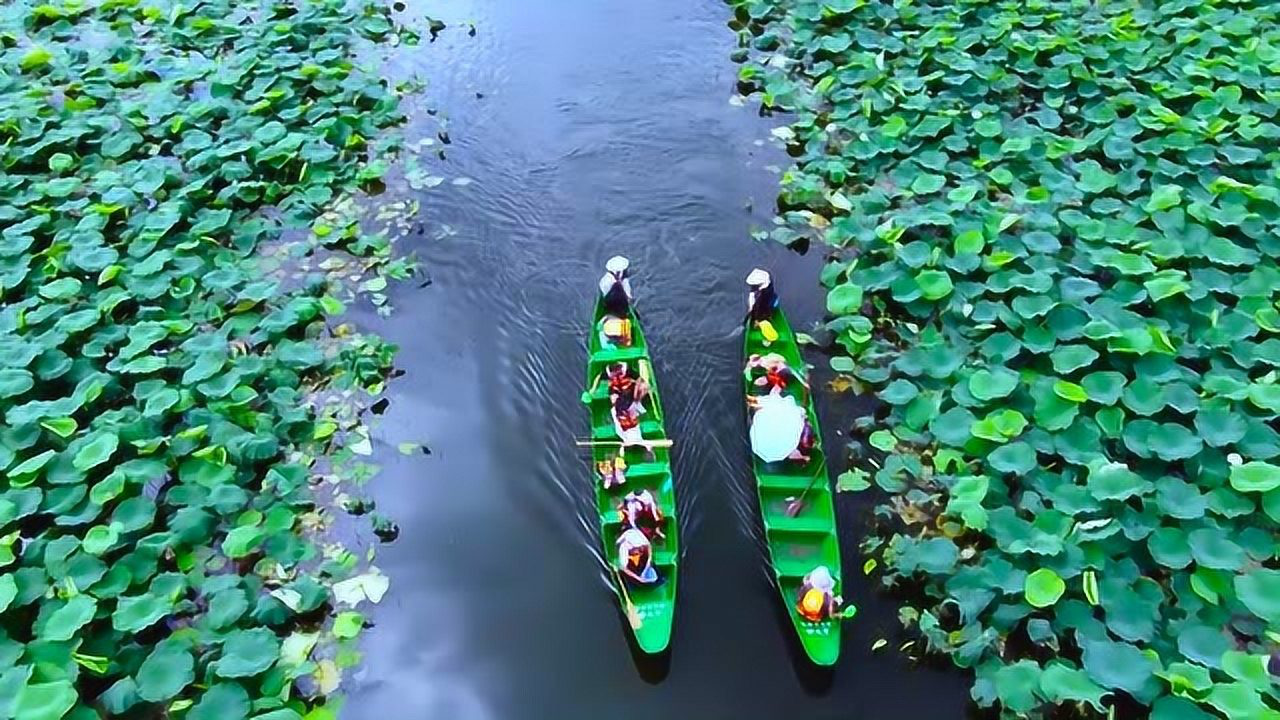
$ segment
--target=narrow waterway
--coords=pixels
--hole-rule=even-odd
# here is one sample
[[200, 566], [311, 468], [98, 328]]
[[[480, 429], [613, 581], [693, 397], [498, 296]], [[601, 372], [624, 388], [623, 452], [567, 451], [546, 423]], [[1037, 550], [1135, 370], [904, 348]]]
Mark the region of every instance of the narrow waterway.
[[[964, 715], [965, 683], [958, 674], [913, 667], [889, 648], [872, 654], [876, 638], [896, 639], [895, 607], [865, 586], [855, 545], [865, 519], [864, 500], [840, 497], [847, 592], [863, 611], [846, 629], [843, 659], [834, 673], [816, 673], [801, 660], [767, 573], [749, 470], [739, 389], [742, 279], [755, 264], [773, 268], [789, 315], [801, 329], [821, 318], [822, 296], [816, 282], [819, 259], [749, 240], [752, 229], [768, 225], [783, 155], [766, 141], [772, 122], [730, 102], [736, 70], [728, 8], [716, 0], [661, 2], [458, 0], [413, 7], [449, 24], [436, 42], [396, 52], [393, 71], [428, 78], [423, 104], [411, 109], [411, 136], [434, 136], [441, 117], [447, 117], [446, 159], [424, 162], [449, 181], [419, 194], [426, 234], [411, 240], [432, 282], [403, 283], [391, 293], [397, 313], [383, 321], [365, 307], [356, 320], [401, 346], [389, 408], [376, 426], [376, 455], [384, 470], [369, 488], [380, 509], [402, 527], [398, 541], [379, 549], [378, 563], [393, 580], [392, 590], [372, 614], [362, 669], [347, 681], [346, 718], [444, 720], [806, 718], [954, 718]], [[587, 459], [572, 444], [587, 428], [579, 398], [593, 289], [605, 259], [616, 252], [632, 258], [637, 301], [651, 343], [672, 434], [684, 550], [672, 651], [664, 663], [636, 658], [600, 561]], [[834, 457], [842, 446], [834, 419], [823, 429]], [[395, 448], [405, 442], [423, 442], [432, 452], [401, 455]], [[824, 397], [818, 409], [830, 418], [841, 411]]]

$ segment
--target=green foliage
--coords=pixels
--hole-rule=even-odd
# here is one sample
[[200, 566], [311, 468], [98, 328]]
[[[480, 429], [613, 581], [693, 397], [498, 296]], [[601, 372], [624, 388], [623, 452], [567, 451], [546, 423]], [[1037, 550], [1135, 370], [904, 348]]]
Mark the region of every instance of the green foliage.
[[[266, 254], [281, 250], [284, 230], [305, 230], [330, 205], [378, 175], [390, 144], [374, 138], [401, 121], [397, 93], [354, 62], [361, 49], [396, 32], [388, 11], [375, 3], [304, 0], [289, 3], [17, 0], [0, 8], [0, 233], [0, 570], [0, 719], [49, 720], [111, 716], [217, 718], [326, 716], [324, 695], [337, 686], [337, 665], [309, 659], [318, 641], [346, 646], [363, 625], [344, 612], [340, 636], [299, 633], [303, 613], [311, 627], [338, 602], [332, 587], [358, 574], [358, 559], [312, 537], [326, 522], [309, 488], [318, 455], [342, 462], [341, 437], [317, 439], [316, 426], [335, 421], [333, 410], [318, 413], [310, 399], [323, 389], [376, 391], [385, 379], [394, 349], [373, 338], [333, 336], [324, 319], [344, 306], [327, 280], [288, 290]], [[390, 260], [388, 241], [364, 237], [353, 222], [311, 243], [396, 275], [405, 264]], [[317, 694], [294, 696], [293, 679], [323, 674]]]
[[884, 403], [883, 413], [858, 421], [853, 437], [878, 449], [876, 466], [859, 468], [893, 496], [877, 513], [887, 521], [866, 543], [887, 585], [908, 584], [924, 592], [902, 615], [935, 651], [976, 672], [973, 698], [1012, 717], [1102, 716], [1141, 704], [1157, 719], [1280, 716], [1277, 688], [1245, 661], [1275, 652], [1280, 623], [1276, 535], [1280, 512], [1280, 240], [1279, 124], [1280, 6], [1259, 0], [1219, 3], [1173, 0], [1151, 2], [1013, 1], [730, 0], [746, 59], [738, 87], [756, 94], [768, 110], [793, 112], [789, 128], [778, 131], [797, 163], [783, 175], [780, 222], [757, 236], [788, 244], [826, 242], [831, 365], [854, 376]]

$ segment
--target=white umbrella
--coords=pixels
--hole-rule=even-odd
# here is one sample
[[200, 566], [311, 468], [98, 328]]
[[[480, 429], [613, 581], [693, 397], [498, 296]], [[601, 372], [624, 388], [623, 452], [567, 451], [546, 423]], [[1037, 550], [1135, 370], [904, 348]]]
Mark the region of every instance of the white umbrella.
[[750, 439], [753, 452], [764, 461], [771, 462], [783, 460], [797, 449], [804, 428], [805, 410], [797, 404], [794, 398], [774, 393], [760, 398], [759, 407], [753, 417], [750, 430]]

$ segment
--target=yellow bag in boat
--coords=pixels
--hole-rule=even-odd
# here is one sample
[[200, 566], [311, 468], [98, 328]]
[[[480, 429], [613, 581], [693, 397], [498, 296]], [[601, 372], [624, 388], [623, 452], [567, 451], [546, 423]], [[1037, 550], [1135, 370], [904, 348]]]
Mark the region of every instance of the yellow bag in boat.
[[801, 602], [801, 612], [807, 619], [814, 620], [820, 617], [826, 600], [825, 595], [822, 591], [815, 588], [811, 588], [803, 596]]
[[608, 318], [604, 324], [604, 331], [607, 336], [615, 338], [628, 338], [630, 335], [630, 320], [621, 318]]
[[768, 343], [771, 343], [778, 340], [779, 336], [776, 330], [769, 321], [763, 321], [759, 323], [764, 340]]

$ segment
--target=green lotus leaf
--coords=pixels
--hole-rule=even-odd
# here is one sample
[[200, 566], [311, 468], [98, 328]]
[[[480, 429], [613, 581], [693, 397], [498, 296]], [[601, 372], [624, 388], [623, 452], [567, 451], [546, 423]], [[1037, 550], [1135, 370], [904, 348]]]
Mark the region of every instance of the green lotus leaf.
[[1071, 702], [1087, 703], [1099, 712], [1104, 712], [1103, 699], [1108, 692], [1091, 680], [1086, 672], [1063, 661], [1054, 661], [1045, 666], [1040, 677], [1040, 690], [1042, 695], [1054, 703]]
[[862, 305], [863, 291], [860, 286], [850, 283], [844, 283], [831, 290], [827, 297], [827, 311], [834, 315], [845, 315], [858, 312]]
[[186, 716], [190, 720], [243, 720], [247, 717], [251, 707], [248, 693], [240, 684], [232, 682], [219, 682], [204, 692]]
[[136, 632], [149, 627], [173, 611], [173, 604], [154, 594], [148, 593], [137, 596], [123, 596], [118, 598], [116, 609], [112, 615], [112, 624], [115, 629], [124, 632]]
[[1120, 397], [1124, 390], [1126, 379], [1123, 374], [1112, 371], [1099, 371], [1087, 375], [1082, 379], [1081, 384], [1089, 400], [1104, 405], [1113, 405]]
[[953, 289], [952, 280], [947, 272], [938, 270], [925, 270], [916, 275], [915, 280], [923, 297], [929, 300], [938, 300], [945, 297], [951, 293]]
[[1041, 667], [1032, 660], [1024, 660], [999, 667], [994, 673], [992, 677], [996, 692], [1003, 707], [1011, 711], [1021, 713], [1029, 712], [1037, 706], [1039, 702], [1037, 695], [1041, 681]]
[[1089, 678], [1102, 687], [1121, 690], [1140, 696], [1145, 696], [1160, 664], [1131, 644], [1101, 639], [1084, 639], [1080, 640], [1082, 651], [1083, 667]]
[[160, 642], [144, 660], [135, 675], [138, 697], [151, 702], [162, 702], [175, 696], [195, 680], [194, 659], [191, 654], [180, 642], [171, 639]]
[[1018, 374], [1002, 367], [991, 370], [982, 369], [974, 373], [968, 380], [968, 388], [973, 397], [982, 401], [989, 401], [1005, 397], [1014, 391], [1018, 383]]
[[1231, 540], [1227, 532], [1217, 528], [1201, 528], [1188, 533], [1188, 545], [1197, 564], [1206, 568], [1226, 570], [1237, 570], [1242, 568], [1247, 559], [1244, 550], [1238, 544]]
[[1254, 461], [1232, 467], [1230, 474], [1230, 482], [1232, 487], [1241, 492], [1258, 492], [1263, 493], [1280, 488], [1280, 467], [1269, 463]]
[[1181, 697], [1165, 696], [1156, 700], [1152, 707], [1151, 720], [1219, 720], [1217, 716], [1201, 709], [1192, 701]]
[[1241, 602], [1255, 615], [1271, 623], [1280, 622], [1280, 571], [1265, 569], [1255, 569], [1234, 578], [1235, 591]]
[[1087, 483], [1090, 493], [1099, 500], [1124, 500], [1131, 497], [1145, 494], [1153, 490], [1153, 485], [1123, 464], [1112, 462], [1101, 464], [1089, 472]]
[[1046, 568], [1041, 568], [1027, 575], [1024, 590], [1024, 595], [1029, 605], [1038, 608], [1044, 608], [1053, 605], [1064, 594], [1066, 587], [1065, 582], [1053, 570]]
[[1027, 419], [1017, 410], [1006, 409], [1004, 410], [994, 411], [981, 420], [975, 421], [969, 430], [973, 436], [997, 442], [1005, 442], [1021, 434], [1027, 425]]
[[1158, 528], [1147, 537], [1147, 550], [1151, 552], [1152, 559], [1169, 568], [1177, 570], [1185, 568], [1192, 563], [1192, 549], [1187, 542], [1187, 535], [1179, 528]]
[[86, 595], [78, 595], [69, 599], [54, 611], [42, 616], [36, 627], [37, 638], [45, 641], [62, 642], [70, 640], [85, 625], [93, 619], [97, 608], [97, 600]]
[[118, 450], [119, 436], [114, 433], [106, 432], [99, 432], [94, 435], [86, 442], [81, 444], [74, 457], [73, 464], [76, 470], [85, 471], [106, 462]]
[[1217, 405], [1201, 408], [1195, 418], [1195, 428], [1204, 442], [1214, 447], [1223, 447], [1239, 441], [1244, 437], [1248, 426], [1246, 420], [1238, 414], [1231, 411], [1229, 406]]
[[1024, 442], [1012, 442], [995, 449], [988, 457], [988, 462], [995, 470], [1006, 473], [1026, 474], [1035, 468], [1037, 459], [1034, 449], [1028, 444]]
[[919, 394], [919, 388], [913, 383], [904, 379], [897, 379], [887, 385], [878, 395], [883, 401], [896, 405], [903, 405], [916, 398]]
[[249, 630], [237, 630], [228, 635], [223, 644], [221, 658], [213, 665], [215, 674], [224, 678], [236, 678], [256, 675], [270, 668], [279, 657], [280, 639], [268, 628], [256, 628]]
[[50, 682], [27, 684], [19, 693], [13, 707], [13, 720], [58, 720], [66, 715], [76, 704], [79, 695], [69, 680], [57, 680]]
[[1099, 353], [1090, 347], [1082, 345], [1065, 345], [1057, 348], [1050, 355], [1054, 370], [1061, 374], [1067, 374], [1090, 365], [1099, 357]]
[[1263, 700], [1258, 691], [1245, 683], [1216, 683], [1208, 692], [1205, 702], [1219, 710], [1228, 718], [1262, 718], [1274, 713]]

